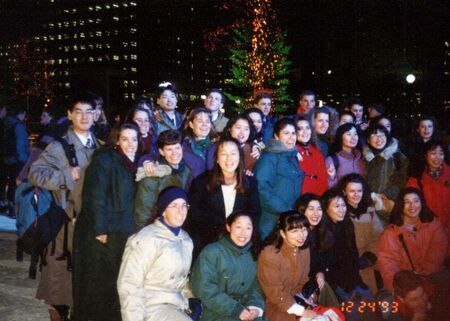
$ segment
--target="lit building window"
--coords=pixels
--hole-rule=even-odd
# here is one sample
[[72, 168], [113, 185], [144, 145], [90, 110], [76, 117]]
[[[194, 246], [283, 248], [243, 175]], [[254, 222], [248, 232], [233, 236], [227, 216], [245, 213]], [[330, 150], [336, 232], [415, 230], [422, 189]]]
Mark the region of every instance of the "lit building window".
[[130, 6], [137, 6], [136, 2], [130, 2]]
[[115, 61], [117, 61], [121, 58], [117, 55], [113, 55], [113, 60]]
[[133, 41], [131, 42], [130, 43], [132, 47], [137, 47], [137, 42]]
[[50, 23], [48, 24], [49, 28], [53, 28], [54, 26], [54, 24], [52, 23]]
[[137, 29], [135, 28], [130, 28], [130, 33], [133, 34], [137, 32]]
[[126, 42], [124, 42], [122, 43], [124, 48], [128, 47], [128, 43]]
[[137, 60], [137, 55], [133, 54], [131, 56], [131, 60]]
[[94, 45], [92, 44], [90, 44], [88, 45], [89, 49], [93, 50], [94, 49]]
[[89, 57], [88, 60], [90, 62], [94, 62], [94, 58], [93, 57]]
[[111, 8], [110, 5], [106, 4], [105, 5], [105, 9], [110, 9]]
[[131, 67], [130, 70], [131, 72], [136, 73], [137, 72], [137, 68], [135, 67]]
[[80, 27], [81, 26], [85, 25], [85, 21], [84, 20], [80, 20], [79, 23]]
[[115, 21], [119, 21], [119, 17], [115, 16], [113, 16], [113, 20]]
[[96, 24], [100, 24], [102, 20], [99, 18], [98, 17], [95, 21]]
[[97, 61], [100, 62], [102, 62], [103, 61], [103, 57], [97, 57]]
[[96, 7], [95, 5], [95, 10], [98, 11], [102, 9], [103, 8], [99, 5], [97, 5]]
[[96, 36], [101, 37], [102, 36], [102, 32], [100, 31], [96, 31]]
[[76, 63], [78, 62], [78, 58], [74, 57], [76, 58], [73, 58], [73, 62]]
[[73, 26], [77, 26], [77, 21], [73, 21], [72, 24]]
[[86, 48], [84, 44], [81, 44], [80, 46], [80, 50], [85, 50]]
[[128, 93], [125, 93], [124, 96], [125, 99], [128, 99], [129, 97]]
[[64, 22], [64, 27], [69, 27], [70, 23], [67, 21]]
[[68, 82], [64, 84], [65, 89], [66, 88], [70, 88], [70, 83]]
[[60, 40], [62, 39], [62, 35], [57, 35], [57, 39]]
[[124, 80], [123, 82], [123, 86], [126, 87], [128, 87], [128, 80]]
[[80, 38], [85, 38], [85, 34], [82, 32], [79, 34]]
[[90, 11], [93, 11], [95, 9], [92, 7], [88, 7], [89, 12]]
[[113, 3], [113, 7], [115, 8], [119, 8], [119, 5], [117, 3]]
[[134, 101], [135, 97], [135, 93], [132, 93], [131, 96], [131, 97]]

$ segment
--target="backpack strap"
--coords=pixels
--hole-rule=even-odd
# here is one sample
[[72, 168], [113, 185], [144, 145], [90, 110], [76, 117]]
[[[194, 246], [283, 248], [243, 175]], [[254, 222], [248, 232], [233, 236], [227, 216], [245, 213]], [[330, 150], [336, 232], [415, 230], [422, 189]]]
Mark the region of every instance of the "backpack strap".
[[75, 167], [79, 166], [78, 165], [78, 161], [76, 155], [75, 148], [73, 144], [69, 144], [66, 139], [65, 139], [61, 137], [55, 137], [55, 140], [59, 142], [62, 146], [65, 154], [67, 158], [70, 165], [70, 166]]
[[404, 240], [403, 234], [399, 234], [398, 237], [399, 240], [407, 256], [413, 272], [416, 272], [411, 256], [406, 244]]

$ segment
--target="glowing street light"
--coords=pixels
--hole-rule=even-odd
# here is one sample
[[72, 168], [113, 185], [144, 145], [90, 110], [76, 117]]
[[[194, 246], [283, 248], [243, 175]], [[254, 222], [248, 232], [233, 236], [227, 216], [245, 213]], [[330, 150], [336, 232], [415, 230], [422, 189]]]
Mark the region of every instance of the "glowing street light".
[[416, 78], [413, 74], [408, 74], [406, 77], [406, 79], [407, 83], [411, 84], [415, 82]]

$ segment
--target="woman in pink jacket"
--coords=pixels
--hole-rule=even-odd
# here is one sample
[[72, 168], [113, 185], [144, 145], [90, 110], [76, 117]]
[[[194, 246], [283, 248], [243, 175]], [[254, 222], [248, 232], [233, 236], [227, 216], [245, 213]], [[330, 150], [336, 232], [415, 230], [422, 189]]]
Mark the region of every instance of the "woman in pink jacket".
[[381, 273], [386, 288], [392, 291], [393, 287], [392, 284], [394, 275], [401, 270], [413, 270], [420, 274], [430, 274], [444, 270], [443, 264], [447, 253], [447, 239], [446, 232], [442, 223], [433, 213], [428, 207], [421, 191], [415, 188], [408, 187], [402, 191], [399, 195], [391, 217], [391, 224], [387, 226], [380, 239], [378, 251], [378, 261]]

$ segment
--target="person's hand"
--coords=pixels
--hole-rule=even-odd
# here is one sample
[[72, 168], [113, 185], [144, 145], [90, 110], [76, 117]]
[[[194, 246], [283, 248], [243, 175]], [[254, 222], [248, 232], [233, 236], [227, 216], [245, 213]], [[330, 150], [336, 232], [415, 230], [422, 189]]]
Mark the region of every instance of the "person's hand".
[[96, 236], [96, 238], [100, 243], [105, 244], [107, 243], [107, 238], [109, 237], [105, 234], [101, 235]]
[[239, 316], [239, 319], [243, 321], [250, 321], [254, 319], [251, 319], [252, 313], [251, 315], [250, 309], [249, 311], [246, 307], [245, 309], [243, 309]]
[[249, 320], [253, 321], [254, 320], [258, 318], [259, 316], [259, 311], [256, 309], [252, 308], [248, 308], [249, 312], [250, 312], [251, 316]]
[[76, 181], [80, 179], [80, 174], [81, 170], [79, 166], [75, 167], [71, 167], [71, 173], [73, 181]]
[[327, 168], [327, 172], [328, 176], [332, 179], [334, 179], [336, 175], [336, 171], [335, 167], [333, 163], [330, 163]]
[[244, 171], [245, 175], [253, 177], [251, 176], [254, 176], [254, 173], [250, 170], [246, 169]]
[[149, 177], [153, 177], [155, 174], [156, 169], [157, 165], [157, 163], [149, 161], [144, 161], [143, 166], [145, 174]]
[[304, 310], [304, 311], [301, 316], [307, 318], [313, 318], [317, 316], [317, 313], [311, 310], [307, 310], [308, 309]]
[[259, 159], [261, 154], [260, 155], [260, 150], [256, 145], [252, 147], [251, 157], [256, 158], [254, 159]]
[[303, 161], [303, 157], [302, 156], [298, 151], [296, 155], [299, 162], [302, 162]]
[[359, 124], [361, 125], [359, 126], [361, 130], [365, 131], [368, 127], [370, 125], [367, 123], [361, 123], [363, 124]]
[[316, 280], [320, 290], [322, 290], [323, 287], [325, 283], [325, 277], [323, 273], [322, 272], [318, 272], [316, 275]]

